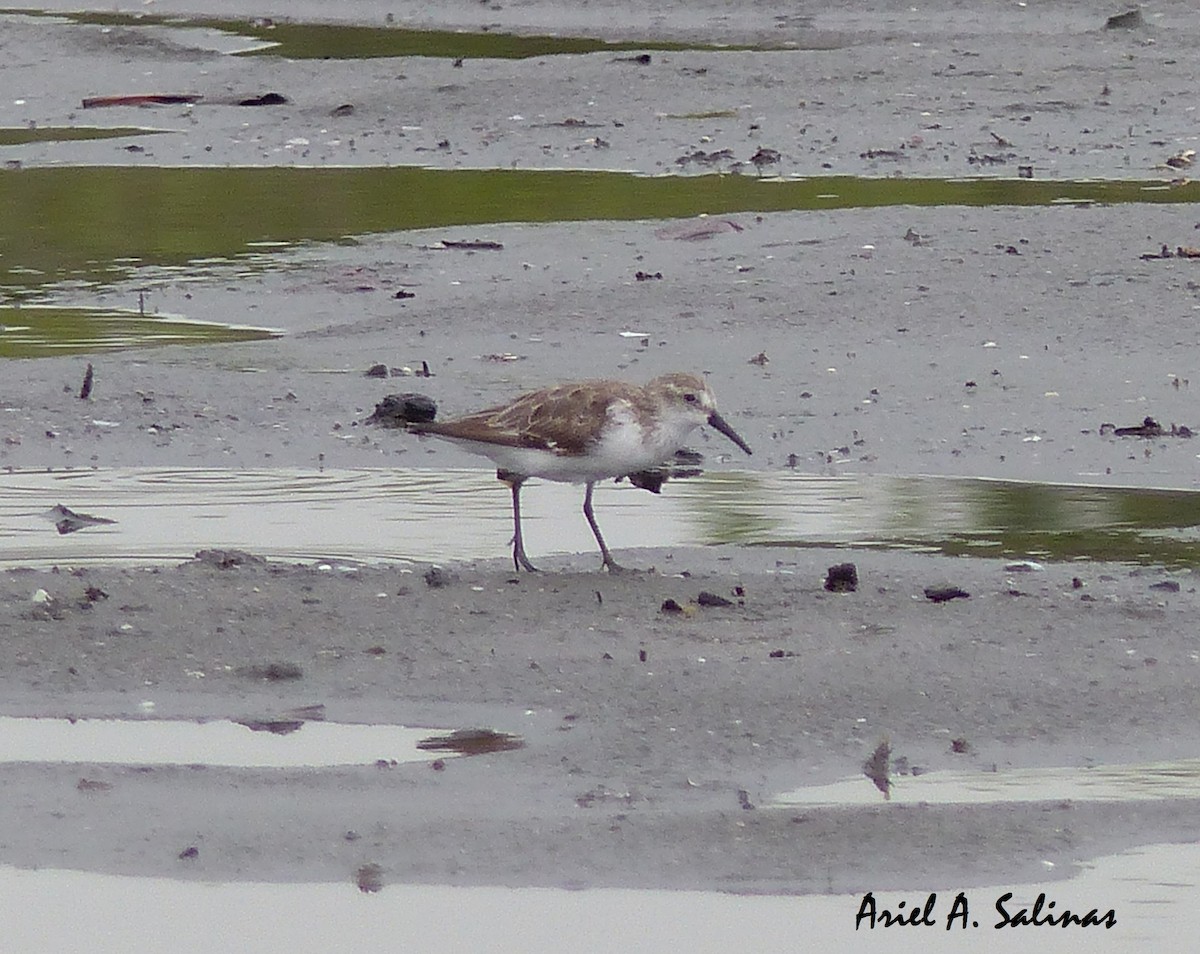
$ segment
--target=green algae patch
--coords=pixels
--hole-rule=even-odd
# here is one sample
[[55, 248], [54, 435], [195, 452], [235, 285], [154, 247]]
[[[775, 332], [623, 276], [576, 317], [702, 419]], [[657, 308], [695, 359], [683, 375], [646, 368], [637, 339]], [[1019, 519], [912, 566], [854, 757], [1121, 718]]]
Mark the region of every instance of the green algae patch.
[[[518, 59], [544, 56], [636, 51], [731, 50], [785, 49], [781, 47], [737, 46], [652, 40], [608, 41], [591, 37], [502, 33], [484, 29], [478, 32], [410, 29], [395, 25], [375, 26], [351, 24], [297, 22], [270, 18], [238, 19], [90, 12], [78, 12], [55, 15], [79, 24], [131, 28], [144, 27], [203, 28], [253, 40], [254, 45], [233, 55], [276, 55], [296, 59], [361, 59], [387, 57], [432, 57], [456, 59]], [[42, 11], [11, 10], [2, 12], [43, 15]]]
[[0, 286], [25, 291], [68, 279], [102, 283], [125, 277], [141, 265], [181, 266], [203, 260], [227, 260], [257, 252], [266, 244], [339, 241], [355, 235], [509, 222], [621, 221], [675, 219], [697, 216], [897, 206], [1050, 206], [1089, 203], [1194, 203], [1200, 200], [1200, 183], [1169, 187], [1158, 181], [1076, 181], [924, 179], [833, 177], [770, 179], [742, 175], [644, 176], [621, 172], [567, 170], [441, 169], [406, 166], [354, 168], [56, 167], [0, 170]]
[[140, 127], [0, 127], [0, 147], [15, 146], [46, 142], [86, 141], [162, 134], [169, 131]]
[[0, 358], [27, 358], [89, 353], [167, 344], [213, 344], [263, 340], [280, 336], [273, 330], [195, 321], [179, 316], [148, 316], [135, 311], [73, 307], [23, 306], [19, 307], [0, 307]]

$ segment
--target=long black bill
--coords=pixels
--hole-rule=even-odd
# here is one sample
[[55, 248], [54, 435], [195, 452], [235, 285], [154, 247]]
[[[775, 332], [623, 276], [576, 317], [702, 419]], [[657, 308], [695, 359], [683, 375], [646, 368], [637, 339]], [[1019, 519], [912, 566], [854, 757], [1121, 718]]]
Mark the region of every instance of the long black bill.
[[708, 418], [708, 424], [727, 437], [748, 455], [752, 454], [751, 448], [718, 413], [713, 411]]

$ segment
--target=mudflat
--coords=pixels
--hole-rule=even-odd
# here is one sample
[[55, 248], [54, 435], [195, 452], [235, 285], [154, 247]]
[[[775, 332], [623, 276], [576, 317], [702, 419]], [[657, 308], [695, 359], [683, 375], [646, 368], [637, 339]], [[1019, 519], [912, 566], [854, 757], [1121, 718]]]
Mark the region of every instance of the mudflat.
[[[1168, 201], [1187, 174], [1200, 43], [1189, 5], [1169, 2], [1116, 29], [1089, 3], [976, 10], [882, 3], [796, 16], [786, 4], [500, 4], [438, 11], [408, 3], [356, 7], [358, 23], [592, 35], [612, 39], [781, 47], [492, 58], [293, 59], [217, 53], [180, 26], [89, 23], [7, 14], [0, 126], [145, 125], [169, 129], [130, 152], [126, 140], [52, 141], [5, 148], [8, 178], [62, 165], [619, 169], [649, 175], [833, 176], [1018, 178], [1143, 180], [1147, 202], [857, 208], [713, 215], [703, 229], [659, 219], [444, 227], [278, 249], [269, 269], [227, 260], [117, 274], [111, 283], [51, 286], [55, 304], [135, 307], [283, 330], [278, 340], [6, 361], [0, 369], [0, 466], [9, 469], [482, 467], [466, 453], [360, 423], [387, 392], [422, 390], [448, 414], [477, 409], [555, 381], [598, 376], [643, 381], [669, 370], [702, 371], [754, 457], [733, 459], [719, 434], [697, 440], [711, 471], [934, 475], [1193, 489], [1199, 444], [1168, 428], [1194, 426], [1196, 268], [1190, 257], [1143, 257], [1198, 244], [1195, 206]], [[429, 763], [267, 771], [20, 763], [0, 767], [0, 863], [193, 878], [296, 881], [348, 878], [369, 862], [393, 881], [463, 884], [666, 887], [797, 893], [1041, 879], [1101, 852], [1195, 836], [1191, 800], [1056, 803], [795, 809], [771, 804], [779, 793], [857, 773], [881, 741], [921, 770], [1074, 766], [1191, 758], [1198, 750], [1196, 596], [1191, 570], [1088, 560], [1013, 568], [1011, 559], [958, 558], [901, 550], [783, 547], [631, 548], [609, 539], [620, 560], [651, 572], [606, 576], [593, 552], [543, 557], [544, 574], [515, 574], [499, 537], [493, 560], [457, 561], [429, 578], [426, 564], [344, 566], [210, 555], [172, 565], [9, 568], [0, 579], [0, 686], [8, 716], [270, 718], [320, 703], [329, 721], [489, 728], [521, 736], [523, 748]], [[87, 96], [183, 91], [209, 103], [82, 110]], [[326, 18], [328, 5], [272, 7], [204, 4], [206, 14]], [[828, 566], [855, 562], [858, 591], [826, 592]], [[1122, 438], [1101, 425], [1137, 425], [1152, 416], [1168, 433]], [[288, 99], [277, 107], [237, 107], [223, 101], [271, 90]], [[366, 378], [371, 365], [420, 368], [433, 378]], [[946, 583], [971, 595], [937, 604], [924, 589]], [[77, 398], [86, 363], [95, 367], [91, 397]], [[484, 240], [497, 248], [456, 249], [444, 240]], [[194, 13], [187, 3], [157, 3], [158, 14]], [[730, 605], [699, 605], [704, 591]]]

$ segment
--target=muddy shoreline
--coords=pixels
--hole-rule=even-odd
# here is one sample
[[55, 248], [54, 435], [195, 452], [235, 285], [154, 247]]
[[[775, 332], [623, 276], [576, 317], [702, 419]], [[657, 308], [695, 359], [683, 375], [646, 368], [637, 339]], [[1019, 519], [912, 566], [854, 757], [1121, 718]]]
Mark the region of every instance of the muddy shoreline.
[[[617, 554], [654, 574], [603, 577], [592, 552], [548, 559], [545, 575], [515, 577], [503, 558], [455, 565], [452, 585], [432, 588], [410, 567], [319, 568], [284, 563], [6, 571], [0, 583], [0, 684], [5, 715], [139, 716], [261, 717], [320, 702], [332, 721], [492, 728], [522, 735], [525, 749], [427, 766], [274, 772], [26, 765], [0, 767], [0, 863], [198, 879], [345, 880], [371, 862], [392, 882], [685, 888], [802, 893], [1041, 880], [1069, 874], [1073, 862], [1137, 844], [1194, 838], [1192, 801], [800, 810], [769, 807], [776, 793], [857, 773], [880, 739], [925, 769], [1104, 764], [1193, 757], [1200, 742], [1192, 574], [1085, 561], [1017, 575], [1000, 561], [903, 552], [725, 547]], [[696, 243], [661, 237], [662, 221], [441, 229], [279, 250], [276, 266], [249, 274], [237, 261], [122, 276], [102, 287], [55, 286], [56, 303], [133, 305], [144, 293], [152, 310], [284, 329], [279, 341], [5, 362], [0, 381], [0, 469], [480, 466], [475, 458], [358, 425], [388, 391], [425, 390], [449, 413], [471, 410], [553, 381], [600, 375], [643, 381], [669, 369], [706, 371], [725, 415], [757, 452], [748, 465], [766, 471], [951, 475], [1193, 489], [1199, 448], [1192, 439], [1118, 439], [1099, 426], [1156, 420], [1194, 427], [1196, 264], [1139, 256], [1196, 241], [1192, 205], [909, 208], [731, 215], [739, 227]], [[535, 5], [483, 11], [502, 28], [585, 30], [623, 14], [643, 37], [842, 37], [818, 51], [654, 54], [649, 68], [592, 56], [452, 64], [443, 60], [297, 61], [222, 56], [153, 31], [16, 22], [19, 55], [1, 73], [29, 92], [0, 102], [0, 126], [148, 122], [176, 129], [137, 154], [112, 141], [38, 143], [4, 150], [25, 169], [61, 164], [404, 164], [676, 171], [681, 154], [726, 149], [742, 163], [760, 145], [780, 149], [782, 175], [1010, 175], [1027, 163], [1039, 178], [1135, 178], [1158, 190], [1178, 173], [1162, 164], [1191, 142], [1196, 29], [1185, 4], [1163, 4], [1138, 31], [1107, 31], [1092, 5], [1066, 4], [1041, 17], [882, 5], [790, 24], [788, 11], [764, 4], [731, 23], [724, 5]], [[295, 96], [292, 107], [87, 111], [83, 96], [151, 87], [219, 93], [277, 88]], [[860, 592], [833, 596], [820, 587], [826, 567], [848, 558], [859, 564]], [[702, 588], [728, 596], [741, 585], [745, 604], [664, 615], [664, 599], [688, 605]], [[267, 683], [237, 673], [274, 660], [295, 663], [301, 679]], [[370, 365], [417, 366], [426, 359], [433, 378], [364, 378]], [[502, 243], [497, 253], [448, 253], [435, 242], [464, 236]], [[922, 589], [948, 581], [972, 597], [935, 606]], [[698, 441], [712, 472], [731, 467], [717, 439]], [[598, 117], [610, 147], [586, 143], [597, 132], [553, 124]], [[91, 400], [75, 397], [88, 360], [96, 367]], [[997, 151], [996, 134], [1009, 142], [1001, 165], [969, 161]], [[475, 5], [448, 13], [442, 26], [466, 26]], [[413, 5], [396, 4], [397, 20], [424, 26]], [[733, 115], [695, 121], [663, 118], [716, 110]], [[357, 104], [350, 119], [329, 115], [343, 101]], [[79, 792], [83, 775], [112, 788]]]

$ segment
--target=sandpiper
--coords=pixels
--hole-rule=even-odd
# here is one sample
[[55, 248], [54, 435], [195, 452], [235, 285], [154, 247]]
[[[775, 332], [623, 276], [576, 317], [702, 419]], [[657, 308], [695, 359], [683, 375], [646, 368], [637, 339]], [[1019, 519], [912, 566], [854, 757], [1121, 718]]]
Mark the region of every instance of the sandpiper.
[[491, 459], [498, 466], [497, 477], [511, 487], [514, 525], [513, 559], [516, 569], [537, 570], [525, 554], [520, 513], [520, 489], [529, 477], [586, 485], [582, 510], [599, 546], [605, 568], [614, 573], [622, 569], [612, 557], [596, 521], [591, 503], [595, 484], [602, 479], [631, 477], [640, 486], [656, 490], [663, 479], [644, 476], [671, 458], [694, 429], [708, 423], [749, 455], [751, 449], [718, 412], [714, 396], [703, 379], [691, 373], [672, 373], [655, 378], [643, 387], [615, 380], [594, 380], [562, 384], [527, 393], [506, 404], [438, 423], [423, 406], [416, 415], [397, 412], [396, 405], [381, 404], [371, 419], [397, 423], [414, 433], [434, 435]]

